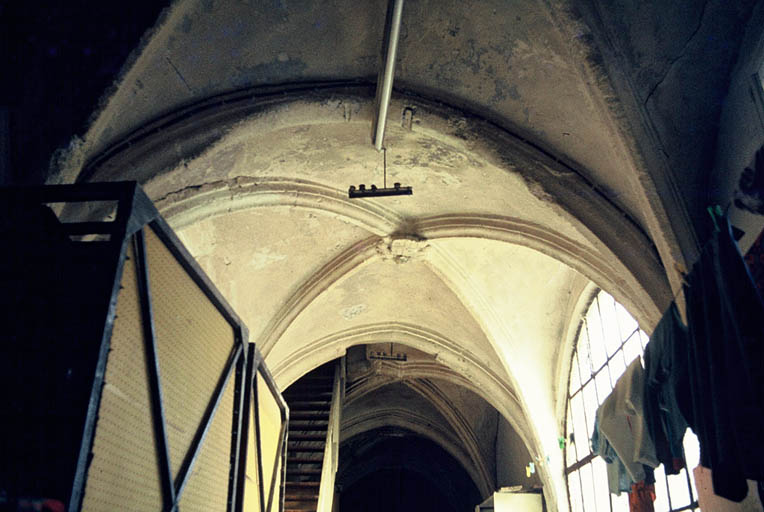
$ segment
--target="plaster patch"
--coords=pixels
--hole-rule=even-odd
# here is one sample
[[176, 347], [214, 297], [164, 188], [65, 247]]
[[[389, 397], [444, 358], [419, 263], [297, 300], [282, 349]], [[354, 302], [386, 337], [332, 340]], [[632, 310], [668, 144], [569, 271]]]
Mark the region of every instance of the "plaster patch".
[[271, 249], [267, 248], [253, 254], [253, 255], [250, 265], [257, 270], [262, 269], [274, 262], [285, 260], [287, 257], [286, 255], [273, 252]]
[[343, 318], [347, 320], [350, 320], [363, 313], [368, 307], [364, 304], [358, 304], [344, 309], [340, 312]]

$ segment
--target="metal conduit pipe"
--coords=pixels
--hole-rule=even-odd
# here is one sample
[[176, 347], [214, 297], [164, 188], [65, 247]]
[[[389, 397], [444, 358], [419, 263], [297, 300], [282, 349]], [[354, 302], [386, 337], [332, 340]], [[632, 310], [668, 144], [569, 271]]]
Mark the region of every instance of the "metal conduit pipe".
[[403, 0], [392, 0], [394, 1], [385, 65], [377, 87], [378, 108], [374, 133], [374, 145], [378, 152], [382, 149], [386, 121], [392, 89], [399, 36], [402, 16]]

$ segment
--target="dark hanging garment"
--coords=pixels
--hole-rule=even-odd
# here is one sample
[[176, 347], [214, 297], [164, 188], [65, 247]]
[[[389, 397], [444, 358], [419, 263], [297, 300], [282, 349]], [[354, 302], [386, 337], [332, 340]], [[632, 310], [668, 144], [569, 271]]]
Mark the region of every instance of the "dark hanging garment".
[[677, 306], [673, 302], [656, 327], [643, 354], [646, 378], [644, 399], [645, 417], [649, 433], [655, 445], [657, 458], [664, 466], [666, 474], [677, 474], [684, 466], [682, 442], [688, 424], [679, 409], [678, 401], [689, 402], [689, 393], [687, 377], [687, 357], [688, 333], [680, 318]]
[[715, 494], [734, 501], [745, 499], [748, 489], [745, 479], [764, 480], [764, 327], [764, 308], [726, 220], [722, 228], [715, 233], [688, 277], [685, 292], [687, 300], [689, 333], [688, 370], [691, 399], [683, 411], [690, 426], [700, 439], [701, 464], [713, 470], [713, 485]]

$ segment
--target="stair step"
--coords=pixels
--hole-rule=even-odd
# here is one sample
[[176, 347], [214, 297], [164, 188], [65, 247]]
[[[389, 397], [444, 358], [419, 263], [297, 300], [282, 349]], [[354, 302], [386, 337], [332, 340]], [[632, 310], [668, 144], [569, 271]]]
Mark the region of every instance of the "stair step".
[[287, 468], [286, 475], [287, 473], [287, 478], [300, 475], [320, 475], [322, 471], [321, 469], [311, 468], [300, 468], [293, 466]]
[[[319, 427], [317, 428], [300, 428], [293, 430], [289, 429], [288, 440], [290, 441], [303, 442], [325, 442], [327, 434], [327, 427]], [[302, 438], [299, 436], [305, 436]]]
[[325, 431], [329, 421], [325, 420], [295, 420], [293, 421], [290, 417], [289, 431], [296, 430], [320, 430], [317, 427], [323, 426]]
[[319, 491], [319, 482], [306, 482], [312, 484], [317, 484], [314, 486], [304, 486], [300, 487], [287, 485], [285, 496], [286, 500], [294, 500], [299, 499], [303, 500], [310, 499], [317, 499]]
[[321, 465], [323, 462], [323, 458], [317, 458], [319, 459], [314, 458], [304, 457], [293, 457], [289, 456], [291, 457], [287, 457], [287, 463], [290, 464], [294, 463], [295, 464], [314, 464]]
[[325, 451], [325, 447], [321, 446], [322, 447], [296, 447], [291, 445], [287, 448], [289, 453], [322, 453]]
[[331, 406], [331, 402], [326, 400], [297, 400], [288, 402], [290, 411], [313, 410], [322, 410], [326, 409], [328, 410]]
[[286, 481], [286, 488], [318, 488], [321, 482], [315, 481]]
[[293, 510], [306, 511], [310, 510], [315, 511], [317, 506], [317, 499], [308, 499], [304, 500], [296, 499], [289, 499], [289, 497], [285, 497], [285, 510]]
[[318, 496], [318, 487], [313, 488], [299, 488], [286, 491], [285, 497], [286, 501], [306, 500], [317, 500]]
[[285, 500], [285, 512], [296, 512], [315, 511], [317, 508], [317, 500], [304, 501], [299, 501]]
[[298, 420], [305, 419], [329, 419], [329, 411], [320, 411], [310, 410], [308, 411], [290, 411], [290, 419]]
[[[291, 433], [290, 431], [288, 438], [290, 442], [326, 442], [326, 434], [311, 434]], [[323, 428], [321, 432], [326, 432]]]

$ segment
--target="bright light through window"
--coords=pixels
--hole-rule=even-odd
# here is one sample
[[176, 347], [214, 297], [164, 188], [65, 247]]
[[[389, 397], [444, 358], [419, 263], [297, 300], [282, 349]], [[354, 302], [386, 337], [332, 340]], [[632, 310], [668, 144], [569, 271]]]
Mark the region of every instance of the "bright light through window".
[[[601, 291], [594, 299], [581, 323], [572, 362], [570, 374], [566, 427], [568, 442], [565, 453], [568, 488], [572, 512], [629, 512], [628, 496], [625, 492], [618, 496], [610, 494], [608, 489], [605, 462], [591, 452], [590, 441], [597, 409], [610, 393], [616, 381], [624, 372], [628, 364], [643, 353], [648, 338], [631, 315], [606, 292]], [[671, 512], [697, 510], [697, 493], [686, 469], [677, 475], [666, 476], [662, 466], [655, 470], [656, 494], [655, 510]], [[688, 468], [694, 468], [699, 462], [698, 439], [688, 430], [684, 443]]]

